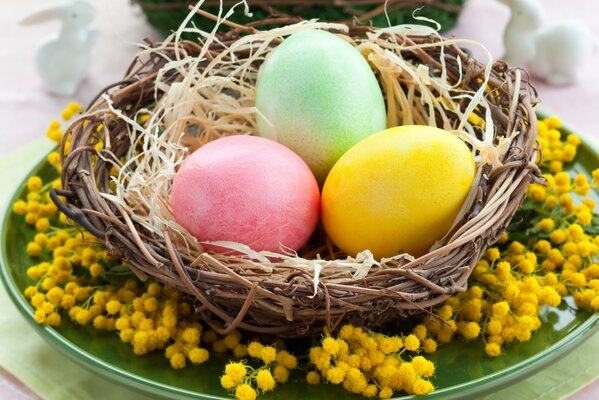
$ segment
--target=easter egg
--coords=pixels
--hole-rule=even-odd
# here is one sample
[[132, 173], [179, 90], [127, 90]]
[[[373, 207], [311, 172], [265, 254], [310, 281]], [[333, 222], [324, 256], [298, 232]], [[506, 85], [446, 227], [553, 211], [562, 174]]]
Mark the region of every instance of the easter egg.
[[[309, 168], [301, 158], [284, 146], [271, 140], [253, 136], [239, 135], [221, 138], [204, 145], [190, 155], [176, 172], [171, 189], [171, 205], [176, 221], [185, 228], [201, 242], [212, 241], [230, 241], [244, 244], [256, 251], [266, 250], [280, 252], [282, 247], [295, 250], [304, 245], [314, 230], [319, 217], [320, 197], [318, 185]], [[222, 247], [208, 246], [212, 250], [221, 251]]]
[[425, 126], [403, 126], [389, 129], [371, 136], [357, 144], [344, 154], [333, 167], [323, 187], [322, 200], [322, 218], [325, 229], [331, 240], [341, 249], [352, 256], [368, 248], [377, 259], [407, 253], [416, 256], [424, 255], [435, 241], [443, 237], [451, 227], [471, 187], [475, 174], [475, 165], [471, 151], [463, 141], [449, 132], [437, 128]]
[[272, 52], [261, 67], [256, 87], [257, 127], [259, 135], [280, 142], [294, 151], [309, 165], [319, 182], [323, 183], [329, 170], [341, 155], [360, 140], [386, 128], [386, 113], [384, 99], [377, 80], [368, 63], [356, 48], [336, 35], [322, 30], [304, 30], [291, 35]]

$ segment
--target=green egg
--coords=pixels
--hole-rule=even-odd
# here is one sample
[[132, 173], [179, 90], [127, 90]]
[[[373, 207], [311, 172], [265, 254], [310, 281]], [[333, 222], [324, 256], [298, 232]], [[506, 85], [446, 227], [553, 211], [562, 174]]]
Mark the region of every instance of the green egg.
[[309, 166], [320, 183], [323, 183], [334, 163], [352, 146], [366, 137], [386, 129], [386, 112], [384, 98], [375, 75], [365, 59], [355, 47], [334, 34], [319, 30], [304, 30], [289, 36], [266, 59], [259, 73], [256, 91], [257, 127], [259, 135], [278, 141], [298, 154]]

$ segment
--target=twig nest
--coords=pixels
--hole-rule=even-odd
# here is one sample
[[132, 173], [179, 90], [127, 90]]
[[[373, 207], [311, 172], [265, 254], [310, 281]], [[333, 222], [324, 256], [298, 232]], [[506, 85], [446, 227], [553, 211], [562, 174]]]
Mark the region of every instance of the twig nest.
[[[142, 48], [124, 79], [102, 92], [79, 120], [72, 124], [65, 136], [62, 181], [68, 203], [61, 208], [105, 242], [110, 251], [121, 256], [141, 279], [153, 278], [196, 298], [196, 311], [205, 322], [222, 334], [236, 328], [289, 337], [319, 334], [325, 324], [330, 330], [348, 321], [370, 328], [426, 311], [455, 292], [465, 290], [470, 273], [488, 245], [496, 241], [521, 203], [528, 184], [541, 176], [535, 162], [536, 119], [534, 110], [535, 94], [519, 72], [500, 62], [483, 64], [464, 53], [459, 46], [471, 42], [444, 38], [428, 28], [403, 26], [381, 29], [306, 21], [271, 30], [240, 27], [219, 35], [196, 31], [202, 44], [177, 40], [183, 28], [164, 42]], [[191, 151], [221, 137], [242, 134], [256, 135], [255, 85], [260, 67], [272, 50], [288, 35], [311, 28], [333, 32], [356, 48], [372, 68], [385, 95], [387, 126], [412, 125], [432, 125], [453, 133], [469, 145], [476, 167], [475, 179], [448, 233], [417, 259], [406, 253], [378, 259], [368, 249], [352, 257], [334, 247], [321, 230], [297, 254], [250, 250], [233, 244], [234, 254], [207, 253], [195, 237], [174, 219], [169, 197], [175, 174]]]

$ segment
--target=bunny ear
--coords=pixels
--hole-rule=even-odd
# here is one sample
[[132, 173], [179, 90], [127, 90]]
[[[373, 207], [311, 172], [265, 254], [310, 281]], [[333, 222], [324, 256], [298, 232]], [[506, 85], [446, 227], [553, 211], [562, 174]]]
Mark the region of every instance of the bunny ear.
[[54, 7], [43, 9], [36, 12], [26, 17], [20, 21], [20, 25], [33, 25], [49, 21], [60, 18], [61, 12], [64, 6], [54, 6]]

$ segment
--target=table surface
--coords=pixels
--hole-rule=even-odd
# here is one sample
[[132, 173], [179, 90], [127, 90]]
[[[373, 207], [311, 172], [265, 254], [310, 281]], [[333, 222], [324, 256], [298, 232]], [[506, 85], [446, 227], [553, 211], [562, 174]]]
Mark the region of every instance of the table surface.
[[[100, 36], [92, 52], [92, 63], [88, 76], [73, 97], [65, 98], [48, 95], [42, 89], [40, 80], [35, 71], [34, 59], [36, 50], [41, 40], [57, 32], [59, 25], [55, 22], [34, 26], [20, 26], [18, 21], [39, 8], [39, 2], [34, 0], [0, 2], [0, 112], [0, 119], [3, 123], [3, 131], [0, 137], [0, 157], [41, 137], [50, 120], [57, 118], [65, 105], [70, 101], [77, 101], [84, 105], [101, 89], [112, 82], [119, 80], [137, 49], [135, 44], [146, 38], [156, 40], [161, 37], [148, 25], [139, 9], [131, 5], [129, 0], [90, 0], [99, 14], [91, 26], [100, 30]], [[537, 89], [544, 106], [559, 116], [577, 131], [599, 138], [599, 130], [594, 123], [599, 103], [599, 74], [593, 74], [599, 63], [599, 54], [592, 59], [582, 67], [582, 79], [579, 84], [568, 87], [553, 87], [533, 78], [532, 82]], [[447, 33], [456, 37], [473, 39], [484, 43], [496, 59], [503, 54], [502, 32], [509, 18], [509, 10], [497, 1], [483, 0], [468, 0], [457, 27]], [[552, 21], [568, 18], [579, 19], [586, 23], [599, 38], [599, 20], [596, 16], [599, 9], [598, 0], [578, 0], [566, 6], [562, 0], [543, 0], [546, 13], [545, 20]], [[9, 372], [0, 367], [0, 399], [38, 399], [36, 395]], [[571, 397], [578, 399], [599, 399], [599, 379]]]

